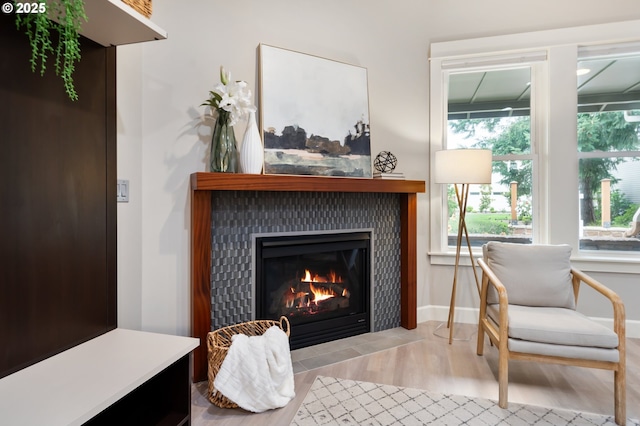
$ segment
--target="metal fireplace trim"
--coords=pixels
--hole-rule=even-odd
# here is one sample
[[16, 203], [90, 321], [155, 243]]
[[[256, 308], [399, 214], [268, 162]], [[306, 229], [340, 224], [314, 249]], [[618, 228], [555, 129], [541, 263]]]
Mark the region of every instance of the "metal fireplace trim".
[[374, 270], [375, 272], [374, 257], [375, 250], [374, 243], [374, 228], [353, 228], [355, 229], [323, 230], [282, 232], [260, 233], [255, 233], [251, 234], [252, 251], [251, 252], [252, 259], [251, 278], [251, 319], [256, 321], [256, 273], [257, 243], [258, 239], [263, 238], [294, 237], [316, 236], [323, 235], [334, 235], [338, 236], [346, 234], [350, 234], [365, 233], [369, 235], [369, 284], [368, 317], [369, 329], [368, 333], [372, 331], [375, 318], [374, 306], [375, 296], [375, 281]]

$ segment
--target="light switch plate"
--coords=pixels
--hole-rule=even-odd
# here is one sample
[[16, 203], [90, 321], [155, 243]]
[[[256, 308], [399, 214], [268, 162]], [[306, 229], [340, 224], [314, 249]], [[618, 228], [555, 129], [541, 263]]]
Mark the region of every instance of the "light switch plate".
[[129, 200], [129, 180], [117, 180], [117, 202], [128, 202]]

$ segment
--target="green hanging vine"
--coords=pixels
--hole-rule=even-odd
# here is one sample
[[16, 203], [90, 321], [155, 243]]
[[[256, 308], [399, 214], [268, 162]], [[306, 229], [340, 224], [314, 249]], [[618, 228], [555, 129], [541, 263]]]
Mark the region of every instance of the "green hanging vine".
[[[84, 0], [54, 0], [46, 3], [46, 8], [40, 8], [39, 11], [46, 9], [46, 13], [16, 13], [16, 22], [18, 29], [24, 29], [29, 38], [32, 51], [30, 62], [33, 73], [38, 67], [42, 76], [46, 69], [46, 62], [50, 53], [55, 56], [55, 73], [62, 78], [66, 93], [72, 101], [78, 99], [73, 80], [73, 73], [75, 69], [75, 63], [80, 60], [80, 33], [82, 22], [88, 20], [84, 10]], [[57, 32], [58, 38], [55, 47], [52, 42], [52, 32]]]

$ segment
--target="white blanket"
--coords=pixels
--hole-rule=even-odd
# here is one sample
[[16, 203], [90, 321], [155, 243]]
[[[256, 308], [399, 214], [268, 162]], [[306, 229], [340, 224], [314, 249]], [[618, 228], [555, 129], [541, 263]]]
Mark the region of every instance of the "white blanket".
[[232, 343], [226, 356], [214, 381], [214, 387], [226, 397], [245, 410], [258, 413], [271, 409], [283, 407], [295, 397], [293, 372], [288, 338], [284, 331], [276, 326], [272, 326], [261, 336], [248, 336], [239, 334], [232, 337]]

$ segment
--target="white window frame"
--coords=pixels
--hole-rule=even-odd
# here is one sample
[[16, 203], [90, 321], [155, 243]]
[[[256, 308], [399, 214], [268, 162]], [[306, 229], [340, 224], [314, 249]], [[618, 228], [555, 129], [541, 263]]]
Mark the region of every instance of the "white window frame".
[[[530, 153], [518, 155], [494, 155], [492, 161], [532, 161], [532, 215], [534, 219], [533, 234], [534, 242], [540, 239], [539, 231], [540, 227], [537, 224], [540, 203], [538, 189], [539, 164], [538, 159], [539, 147], [546, 143], [546, 131], [535, 124], [544, 124], [544, 120], [535, 120], [540, 115], [537, 110], [545, 108], [536, 104], [536, 100], [540, 99], [539, 93], [544, 93], [546, 86], [544, 77], [545, 69], [546, 52], [535, 52], [530, 54], [513, 57], [491, 58], [491, 66], [476, 66], [476, 62], [483, 64], [489, 62], [484, 58], [477, 58], [472, 62], [466, 62], [455, 68], [446, 63], [444, 64], [443, 77], [445, 84], [445, 93], [448, 94], [448, 84], [450, 75], [462, 72], [478, 72], [517, 69], [526, 67], [530, 70], [531, 86], [530, 106], [531, 142]], [[443, 127], [444, 134], [434, 150], [447, 149], [448, 117], [446, 108], [442, 113]], [[444, 251], [453, 253], [454, 247], [448, 245], [448, 236], [443, 227], [439, 229], [442, 239], [440, 247]], [[446, 185], [441, 187], [443, 208], [447, 212]], [[509, 61], [504, 63], [500, 61]]]
[[[532, 155], [539, 161], [534, 161], [534, 211], [535, 217], [534, 242], [553, 244], [566, 243], [573, 247], [573, 261], [577, 267], [590, 271], [640, 273], [640, 256], [635, 252], [628, 255], [619, 252], [609, 253], [579, 250], [578, 195], [577, 104], [577, 83], [576, 70], [579, 49], [593, 46], [640, 41], [640, 20], [605, 24], [438, 43], [431, 44], [430, 65], [430, 170], [434, 170], [434, 152], [446, 147], [447, 122], [448, 71], [455, 70], [532, 63], [532, 81], [531, 114], [532, 136]], [[446, 239], [446, 185], [434, 184], [431, 178], [430, 191], [430, 260], [432, 264], [454, 265], [454, 250], [449, 248]], [[568, 201], [565, 194], [575, 194], [575, 200]], [[547, 55], [543, 61], [535, 60], [541, 53]], [[461, 261], [469, 264], [468, 254]]]
[[[578, 47], [578, 60], [604, 59], [611, 58], [621, 58], [627, 56], [632, 56], [636, 57], [640, 55], [640, 42], [617, 44], [612, 45], [584, 46]], [[585, 159], [620, 158], [640, 158], [640, 151], [628, 150], [623, 151], [611, 151], [603, 152], [599, 151], [583, 152], [578, 152], [577, 155], [578, 160]], [[607, 256], [617, 256], [616, 252], [611, 249], [606, 251], [594, 251], [598, 254], [604, 254]], [[582, 250], [581, 253], [595, 253], [591, 250]]]

